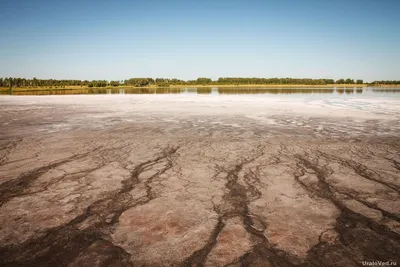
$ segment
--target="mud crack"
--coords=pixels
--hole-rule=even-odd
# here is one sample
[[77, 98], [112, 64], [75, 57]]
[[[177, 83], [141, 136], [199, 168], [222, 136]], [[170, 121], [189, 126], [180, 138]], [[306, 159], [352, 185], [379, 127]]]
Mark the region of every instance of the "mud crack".
[[[126, 210], [137, 205], [143, 205], [157, 196], [152, 192], [151, 182], [157, 177], [168, 170], [173, 167], [173, 158], [179, 147], [167, 147], [154, 159], [141, 163], [134, 167], [129, 178], [123, 181], [122, 188], [114, 193], [110, 196], [96, 201], [86, 208], [85, 212], [64, 225], [50, 229], [41, 235], [30, 239], [22, 244], [9, 246], [0, 248], [0, 262], [5, 266], [66, 266], [70, 264], [73, 266], [91, 266], [89, 262], [85, 262], [90, 265], [81, 265], [85, 260], [85, 253], [98, 255], [104, 263], [102, 266], [109, 266], [108, 263], [118, 263], [117, 266], [131, 266], [129, 253], [109, 242], [109, 236], [113, 227], [118, 221], [119, 216]], [[133, 201], [132, 196], [128, 193], [138, 184], [142, 182], [139, 179], [139, 175], [161, 161], [166, 161], [165, 166], [143, 182], [146, 188], [146, 197], [138, 201]], [[20, 183], [19, 187], [13, 191], [15, 193], [4, 199], [8, 199], [19, 192], [35, 179], [50, 169], [65, 163], [71, 160], [86, 156], [86, 154], [78, 156], [75, 156], [59, 162], [41, 168], [29, 174], [30, 176], [25, 175], [19, 178], [14, 184]], [[88, 227], [82, 228], [82, 223], [88, 220], [92, 220]], [[3, 190], [7, 190], [7, 188], [13, 184], [9, 183]], [[104, 246], [108, 246], [104, 254]], [[88, 260], [94, 260], [89, 257]]]

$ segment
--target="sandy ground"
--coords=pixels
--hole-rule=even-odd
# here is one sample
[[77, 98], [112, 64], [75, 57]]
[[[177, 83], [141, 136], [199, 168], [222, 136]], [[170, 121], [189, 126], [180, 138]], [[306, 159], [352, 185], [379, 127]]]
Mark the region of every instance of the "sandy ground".
[[390, 261], [400, 263], [400, 99], [372, 98], [330, 99], [316, 98], [241, 96], [133, 95], [94, 95], [86, 96], [0, 97], [0, 266], [274, 266], [362, 266], [363, 261]]

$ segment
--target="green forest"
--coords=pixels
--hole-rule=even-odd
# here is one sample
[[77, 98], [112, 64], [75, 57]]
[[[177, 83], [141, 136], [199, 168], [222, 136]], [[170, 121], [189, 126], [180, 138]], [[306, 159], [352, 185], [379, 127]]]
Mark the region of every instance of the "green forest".
[[[151, 86], [164, 87], [168, 87], [172, 85], [255, 85], [262, 85], [266, 84], [275, 85], [317, 85], [340, 84], [364, 84], [363, 80], [359, 79], [355, 80], [350, 78], [334, 80], [335, 79], [322, 79], [300, 78], [253, 78], [231, 77], [223, 77], [213, 80], [210, 78], [201, 77], [194, 80], [188, 80], [186, 81], [178, 79], [160, 78], [132, 78], [125, 80], [116, 81], [98, 80], [70, 80], [40, 79], [34, 78], [32, 79], [6, 77], [8, 78], [0, 78], [0, 87], [5, 87], [10, 89], [14, 88], [37, 87], [64, 88], [70, 86], [93, 87], [116, 87], [120, 86], [139, 87], [147, 87]], [[400, 85], [400, 80], [394, 80], [392, 81], [375, 81], [367, 84], [372, 86], [385, 85]]]

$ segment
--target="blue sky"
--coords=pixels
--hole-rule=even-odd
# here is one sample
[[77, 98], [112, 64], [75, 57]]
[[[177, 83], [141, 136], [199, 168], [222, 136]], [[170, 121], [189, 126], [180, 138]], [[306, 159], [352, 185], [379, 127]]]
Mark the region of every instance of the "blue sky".
[[294, 0], [200, 1], [147, 0], [143, 1], [96, 1], [0, 0], [0, 77], [11, 77], [71, 79], [124, 79], [134, 77], [164, 77], [186, 79], [201, 77], [265, 77], [360, 78], [368, 81], [386, 79], [400, 79], [400, 0], [338, 0], [334, 1]]

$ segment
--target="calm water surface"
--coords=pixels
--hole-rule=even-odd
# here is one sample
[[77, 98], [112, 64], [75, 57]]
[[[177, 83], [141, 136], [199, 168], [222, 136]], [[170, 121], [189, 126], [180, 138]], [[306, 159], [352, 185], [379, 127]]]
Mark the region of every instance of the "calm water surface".
[[88, 94], [175, 94], [198, 95], [211, 95], [215, 96], [232, 95], [240, 95], [244, 94], [249, 95], [278, 95], [282, 96], [289, 95], [295, 96], [297, 95], [302, 96], [306, 95], [311, 96], [323, 96], [350, 97], [368, 96], [377, 97], [391, 97], [400, 98], [400, 88], [381, 88], [366, 87], [362, 88], [179, 88], [181, 89], [173, 88], [124, 88], [114, 88], [110, 89], [102, 88], [68, 89], [37, 90], [15, 91], [6, 91], [0, 92], [3, 95], [65, 95]]

